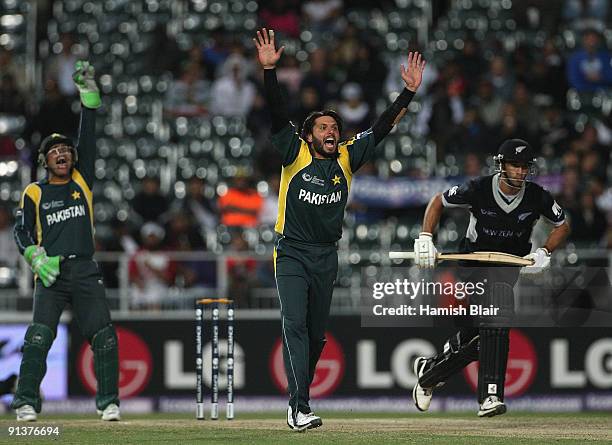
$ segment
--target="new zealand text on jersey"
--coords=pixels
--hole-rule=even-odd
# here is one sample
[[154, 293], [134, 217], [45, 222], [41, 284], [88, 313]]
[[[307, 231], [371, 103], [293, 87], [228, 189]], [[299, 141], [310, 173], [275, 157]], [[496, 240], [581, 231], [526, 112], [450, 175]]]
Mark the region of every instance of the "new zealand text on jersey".
[[47, 224], [50, 226], [56, 223], [62, 222], [75, 217], [85, 216], [85, 205], [78, 205], [76, 206], [72, 206], [68, 208], [46, 215]]
[[298, 199], [317, 205], [327, 204], [339, 202], [341, 201], [341, 190], [327, 194], [320, 194], [313, 192], [307, 191], [303, 189], [300, 189]]

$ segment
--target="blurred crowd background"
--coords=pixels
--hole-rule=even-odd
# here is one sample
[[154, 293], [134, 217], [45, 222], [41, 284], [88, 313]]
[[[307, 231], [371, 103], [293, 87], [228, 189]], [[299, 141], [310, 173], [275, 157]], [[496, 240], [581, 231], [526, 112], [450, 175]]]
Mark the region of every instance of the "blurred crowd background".
[[[222, 275], [224, 290], [238, 299], [239, 307], [253, 306], [253, 288], [274, 288], [274, 275], [270, 260], [277, 206], [281, 160], [271, 146], [269, 115], [263, 93], [263, 77], [252, 42], [256, 29], [263, 26], [276, 30], [277, 42], [287, 47], [276, 70], [294, 123], [298, 126], [309, 112], [327, 107], [336, 109], [345, 121], [344, 139], [368, 128], [404, 86], [399, 73], [409, 51], [421, 51], [428, 60], [423, 83], [401, 124], [379, 146], [375, 160], [360, 171], [356, 179], [369, 178], [379, 184], [415, 185], [432, 197], [439, 179], [458, 180], [492, 172], [492, 157], [503, 139], [526, 138], [538, 150], [538, 174], [568, 213], [573, 230], [563, 258], [585, 249], [605, 252], [612, 247], [612, 191], [610, 187], [612, 128], [611, 6], [607, 0], [377, 0], [247, 1], [209, 0], [78, 0], [34, 1], [0, 0], [0, 252], [0, 281], [9, 288], [18, 285], [18, 254], [12, 238], [12, 215], [25, 184], [45, 174], [34, 162], [40, 139], [55, 131], [76, 137], [80, 104], [71, 76], [76, 59], [87, 58], [95, 65], [104, 105], [98, 112], [98, 156], [94, 194], [98, 249], [121, 257], [102, 262], [108, 288], [128, 287], [131, 308], [159, 309], [167, 304], [173, 289], [219, 288]], [[423, 199], [400, 205], [363, 199], [357, 190], [348, 207], [338, 286], [351, 287], [357, 267], [383, 262], [381, 252], [392, 247], [410, 249], [427, 201]], [[452, 211], [442, 224], [438, 243], [451, 247], [464, 233], [464, 221]]]

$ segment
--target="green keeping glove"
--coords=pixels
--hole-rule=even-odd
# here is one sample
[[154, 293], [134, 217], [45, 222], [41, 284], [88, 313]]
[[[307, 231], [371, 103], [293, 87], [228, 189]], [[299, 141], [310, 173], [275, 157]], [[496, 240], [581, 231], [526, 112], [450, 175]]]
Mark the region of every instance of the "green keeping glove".
[[81, 100], [84, 106], [91, 109], [96, 109], [100, 107], [101, 101], [100, 92], [94, 78], [95, 74], [94, 67], [87, 61], [78, 60], [75, 65], [75, 71], [73, 74], [73, 80], [76, 86], [79, 91]]
[[32, 245], [25, 249], [24, 256], [33, 271], [41, 280], [46, 288], [53, 285], [60, 273], [60, 264], [63, 259], [61, 256], [55, 256], [49, 257], [43, 247]]

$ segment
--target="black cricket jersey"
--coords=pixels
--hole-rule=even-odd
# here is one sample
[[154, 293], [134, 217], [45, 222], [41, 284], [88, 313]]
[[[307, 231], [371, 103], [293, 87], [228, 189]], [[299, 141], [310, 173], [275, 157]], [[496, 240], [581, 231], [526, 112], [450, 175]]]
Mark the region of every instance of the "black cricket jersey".
[[530, 239], [533, 227], [541, 215], [557, 227], [565, 222], [565, 215], [563, 210], [547, 190], [535, 183], [527, 181], [518, 194], [509, 199], [503, 195], [499, 188], [499, 174], [484, 176], [450, 188], [443, 193], [442, 202], [445, 207], [461, 207], [468, 208], [470, 212], [470, 220], [467, 231], [460, 248], [462, 252], [487, 251], [497, 251], [522, 256], [529, 254], [531, 250]]
[[17, 245], [21, 253], [30, 245], [38, 245], [43, 246], [49, 256], [63, 255], [67, 257], [72, 255], [84, 258], [92, 258], [95, 249], [94, 244], [93, 201], [92, 190], [94, 178], [95, 148], [95, 111], [82, 107], [78, 144], [77, 142], [78, 161], [72, 172], [70, 180], [64, 184], [50, 184], [47, 179], [29, 184], [23, 192], [19, 208], [17, 210], [14, 234]]
[[375, 139], [371, 130], [363, 132], [351, 139], [338, 144], [338, 159], [318, 159], [313, 156], [306, 141], [299, 137], [292, 123], [288, 123], [282, 130], [272, 136], [272, 143], [282, 156], [282, 168], [279, 195], [279, 208], [275, 231], [287, 238], [307, 243], [322, 244], [334, 243], [341, 238], [343, 219], [353, 173], [369, 160], [375, 148]]

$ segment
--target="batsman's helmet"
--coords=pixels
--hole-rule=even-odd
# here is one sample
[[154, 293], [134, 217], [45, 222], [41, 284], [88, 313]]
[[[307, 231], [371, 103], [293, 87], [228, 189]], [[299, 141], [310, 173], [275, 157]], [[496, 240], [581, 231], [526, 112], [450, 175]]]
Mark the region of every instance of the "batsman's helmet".
[[508, 139], [501, 144], [498, 150], [498, 154], [494, 156], [495, 170], [502, 173], [504, 172], [504, 163], [508, 162], [526, 165], [528, 168], [528, 177], [536, 174], [536, 170], [535, 166], [536, 160], [535, 153], [531, 145], [527, 141], [520, 139]]

